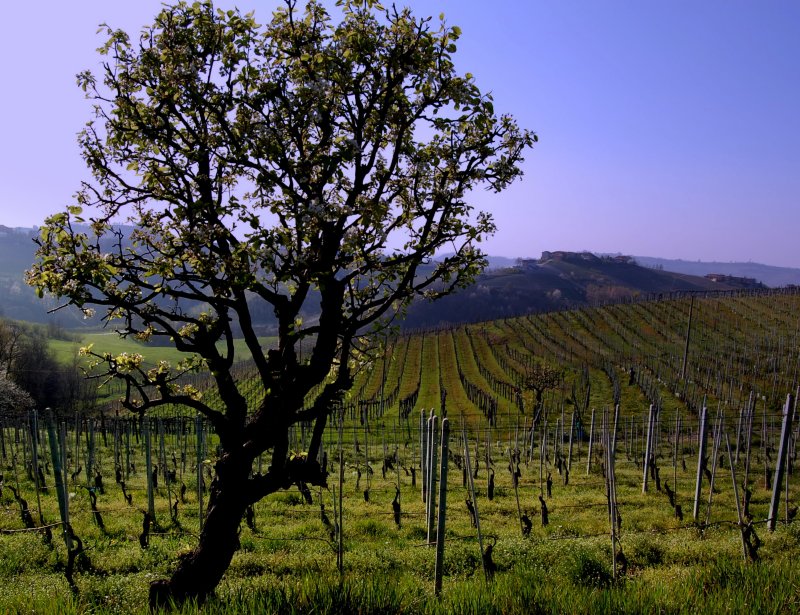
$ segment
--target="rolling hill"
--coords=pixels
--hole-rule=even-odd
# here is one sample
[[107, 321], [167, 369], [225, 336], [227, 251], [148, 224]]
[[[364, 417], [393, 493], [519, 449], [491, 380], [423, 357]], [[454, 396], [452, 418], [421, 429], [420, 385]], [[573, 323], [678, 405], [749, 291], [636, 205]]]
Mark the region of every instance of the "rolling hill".
[[678, 259], [667, 259], [645, 256], [635, 256], [634, 258], [637, 263], [645, 267], [662, 269], [668, 271], [698, 276], [705, 276], [711, 274], [718, 274], [752, 278], [770, 287], [779, 287], [791, 285], [800, 285], [800, 269], [785, 267], [779, 267], [750, 262], [719, 262], [689, 261]]
[[523, 259], [514, 267], [487, 271], [469, 288], [433, 303], [417, 303], [412, 306], [403, 324], [407, 328], [419, 328], [510, 317], [526, 313], [569, 308], [621, 300], [646, 294], [664, 294], [677, 291], [724, 291], [745, 288], [765, 288], [763, 284], [748, 279], [733, 277], [717, 281], [707, 278], [639, 266], [631, 256], [597, 256], [588, 252], [544, 252], [539, 260]]
[[[713, 281], [705, 277], [667, 271], [668, 267], [642, 266], [633, 258], [624, 256], [599, 256], [586, 252], [544, 252], [540, 259], [518, 259], [515, 266], [496, 267], [513, 262], [503, 258], [489, 259], [495, 268], [489, 269], [470, 287], [434, 303], [419, 301], [411, 306], [402, 327], [409, 329], [500, 318], [532, 312], [580, 306], [618, 300], [633, 296], [681, 291], [730, 290], [745, 287], [764, 287], [755, 281], [728, 277]], [[47, 312], [58, 306], [54, 300], [40, 300], [24, 282], [24, 272], [34, 260], [36, 229], [14, 229], [0, 225], [0, 315], [8, 318], [36, 322], [51, 322], [55, 320], [67, 328], [97, 328], [97, 319], [86, 321], [77, 310], [63, 309], [52, 315]], [[262, 335], [270, 335], [274, 326], [274, 318], [268, 305], [253, 302], [254, 322]], [[304, 316], [305, 321], [312, 320], [315, 316], [312, 305]], [[731, 270], [718, 267], [723, 274]]]

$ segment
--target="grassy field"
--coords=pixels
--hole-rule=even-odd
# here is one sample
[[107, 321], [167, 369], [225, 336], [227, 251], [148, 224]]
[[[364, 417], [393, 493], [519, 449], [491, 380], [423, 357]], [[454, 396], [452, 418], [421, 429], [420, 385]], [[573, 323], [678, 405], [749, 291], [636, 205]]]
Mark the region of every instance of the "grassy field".
[[[87, 365], [90, 357], [79, 357], [79, 349], [92, 343], [94, 352], [102, 353], [106, 352], [116, 355], [124, 353], [137, 353], [143, 355], [143, 364], [145, 368], [154, 366], [162, 360], [175, 364], [187, 355], [170, 346], [153, 346], [144, 344], [132, 339], [125, 339], [112, 332], [104, 333], [84, 333], [78, 341], [68, 341], [52, 339], [48, 340], [48, 344], [60, 364], [67, 365], [77, 361], [79, 365]], [[124, 395], [119, 382], [110, 382], [99, 387], [96, 407], [115, 413], [121, 410], [119, 399]], [[237, 361], [248, 362], [251, 355], [243, 339], [235, 339], [234, 344]], [[276, 337], [264, 337], [260, 339], [263, 346], [269, 347], [276, 343]], [[200, 374], [200, 381], [204, 382], [205, 375]]]
[[[100, 333], [87, 333], [82, 335], [80, 341], [71, 342], [60, 340], [50, 340], [49, 345], [59, 362], [66, 364], [71, 362], [77, 358], [80, 347], [93, 344], [93, 350], [100, 353], [107, 352], [116, 355], [126, 352], [131, 353], [138, 353], [144, 356], [146, 365], [154, 365], [160, 361], [167, 361], [175, 363], [186, 355], [171, 346], [156, 346], [144, 344], [132, 339], [125, 339], [112, 332], [104, 332]], [[250, 354], [243, 340], [238, 338], [234, 343], [236, 355], [243, 361], [249, 359]], [[277, 338], [265, 337], [261, 339], [263, 345], [270, 346]]]
[[[586, 473], [588, 442], [574, 443], [568, 485], [549, 457], [522, 454], [518, 486], [521, 509], [534, 522], [529, 536], [521, 532], [508, 460], [518, 434], [497, 430], [469, 434], [470, 451], [481, 459], [475, 485], [484, 545], [492, 544], [493, 580], [485, 579], [476, 532], [464, 501], [470, 496], [458, 466], [464, 448], [458, 428], [451, 438], [443, 595], [434, 597], [434, 549], [426, 544], [425, 516], [419, 485], [413, 486], [404, 468], [419, 467], [417, 433], [410, 441], [389, 423], [375, 423], [368, 440], [360, 426], [346, 425], [344, 436], [345, 469], [343, 518], [344, 568], [341, 576], [336, 566], [336, 544], [321, 514], [334, 521], [335, 480], [313, 494], [313, 504], [306, 504], [297, 489], [271, 496], [255, 506], [255, 530], [242, 524], [241, 547], [216, 596], [201, 612], [523, 613], [666, 612], [794, 612], [800, 578], [794, 563], [800, 552], [800, 525], [779, 523], [774, 533], [759, 522], [766, 516], [770, 493], [761, 480], [753, 481], [752, 515], [761, 544], [756, 562], [744, 561], [728, 469], [718, 471], [707, 525], [705, 519], [709, 488], [703, 486], [700, 524], [692, 523], [690, 513], [696, 465], [691, 441], [676, 464], [677, 484], [672, 483], [671, 450], [666, 444], [658, 452], [659, 461], [688, 517], [677, 520], [665, 494], [652, 486], [642, 494], [642, 474], [634, 454], [629, 461], [623, 451], [636, 447], [620, 430], [617, 466], [617, 497], [622, 518], [618, 547], [627, 562], [612, 579], [611, 542], [601, 448], [595, 444], [592, 472]], [[104, 478], [104, 493], [95, 492], [104, 527], [94, 519], [88, 489], [95, 486], [94, 477], [85, 475], [88, 459], [84, 435], [68, 434], [69, 474], [81, 466], [85, 470], [68, 482], [71, 521], [87, 552], [75, 575], [76, 591], [71, 591], [64, 575], [66, 552], [56, 526], [50, 542], [39, 532], [23, 531], [19, 507], [7, 486], [18, 484], [35, 519], [39, 520], [35, 490], [22, 467], [23, 444], [13, 445], [13, 430], [6, 429], [5, 485], [0, 518], [0, 605], [2, 612], [145, 613], [148, 581], [168, 575], [180, 554], [193, 546], [199, 528], [196, 463], [192, 432], [164, 430], [165, 466], [176, 471], [176, 483], [167, 486], [161, 477], [154, 496], [158, 523], [145, 549], [138, 544], [147, 503], [143, 439], [136, 443], [134, 423], [119, 424], [120, 460], [128, 454], [135, 468], [122, 476], [133, 503], [128, 504], [114, 478], [114, 427], [109, 421], [106, 447], [98, 425], [94, 434], [96, 467]], [[51, 475], [46, 474], [47, 491], [40, 493], [43, 521], [54, 524], [59, 516]], [[338, 436], [331, 432], [325, 446], [331, 458], [338, 458]], [[488, 500], [487, 456], [495, 474], [494, 499]], [[553, 476], [552, 495], [539, 480], [539, 465]], [[400, 462], [383, 472], [384, 445]], [[391, 501], [400, 489], [400, 525], [395, 524]], [[153, 462], [162, 464], [160, 437], [153, 435]], [[545, 495], [550, 523], [542, 526], [539, 494]], [[754, 459], [753, 476], [763, 476], [764, 467]], [[178, 515], [171, 519], [170, 505], [178, 500]], [[183, 501], [178, 495], [181, 483], [188, 487]], [[790, 503], [800, 495], [791, 483]], [[331, 477], [338, 476], [338, 467], [332, 463]], [[213, 462], [214, 437], [208, 451]], [[303, 448], [300, 433], [295, 446]], [[160, 434], [157, 422], [151, 431]]]
[[[686, 298], [509, 319], [400, 339], [390, 345], [389, 356], [358, 374], [343, 431], [344, 471], [342, 525], [344, 570], [337, 570], [336, 539], [325, 519], [334, 521], [340, 444], [335, 424], [326, 433], [330, 488], [316, 491], [309, 505], [296, 489], [270, 496], [255, 506], [255, 529], [243, 524], [237, 554], [216, 595], [200, 612], [363, 613], [699, 613], [791, 613], [800, 610], [800, 525], [794, 520], [800, 489], [790, 471], [781, 499], [775, 532], [766, 528], [778, 452], [782, 402], [797, 382], [799, 296], [778, 294], [741, 297]], [[25, 423], [4, 421], [3, 482], [0, 511], [0, 612], [145, 613], [149, 581], [168, 575], [181, 554], [194, 546], [199, 528], [198, 465], [208, 481], [216, 452], [213, 434], [198, 455], [192, 417], [176, 424], [181, 409], [172, 409], [151, 425], [154, 464], [175, 471], [176, 482], [167, 486], [161, 474], [154, 501], [158, 524], [145, 547], [140, 546], [147, 481], [140, 424], [131, 420], [87, 420], [76, 435], [72, 418], [67, 423], [69, 489], [71, 524], [87, 550], [71, 591], [64, 575], [66, 553], [56, 525], [50, 541], [39, 531], [26, 531], [10, 485], [26, 499], [37, 525], [58, 523], [59, 515], [50, 469], [38, 498], [24, 461], [31, 459]], [[426, 543], [425, 511], [421, 496], [419, 418], [438, 406], [445, 389], [451, 422], [443, 592], [434, 595], [434, 549]], [[531, 434], [532, 391], [522, 391], [523, 409], [514, 393], [529, 366], [539, 360], [564, 371], [562, 384], [546, 392], [542, 419]], [[619, 518], [613, 544], [608, 504], [610, 459], [600, 440], [602, 416], [620, 406], [614, 470]], [[713, 489], [704, 475], [696, 520], [692, 516], [698, 464], [698, 412], [704, 400], [710, 412], [706, 469], [714, 475]], [[658, 481], [653, 474], [642, 492], [649, 405], [657, 407], [653, 442]], [[745, 484], [752, 492], [744, 525], [740, 526], [724, 435], [730, 439], [740, 505]], [[373, 401], [397, 386], [399, 399], [361, 420], [357, 401]], [[484, 573], [484, 560], [466, 500], [478, 508], [484, 550], [491, 545], [491, 580]], [[476, 494], [465, 488], [463, 424], [466, 430]], [[82, 341], [112, 352], [132, 351], [109, 335]], [[96, 495], [103, 528], [90, 507], [95, 468], [103, 478], [105, 493]], [[476, 404], [483, 394], [496, 400], [498, 416], [492, 426]], [[417, 392], [419, 396], [408, 420], [399, 415], [399, 400]], [[685, 378], [681, 377], [689, 310], [693, 316]], [[307, 434], [297, 428], [291, 449], [305, 451]], [[258, 401], [257, 382], [242, 381], [248, 400]], [[114, 478], [117, 465], [132, 501], [129, 505]], [[401, 508], [398, 526], [391, 503], [398, 490]], [[591, 463], [589, 457], [590, 412], [595, 413]], [[796, 421], [791, 432], [792, 452], [798, 434]], [[746, 552], [741, 530], [751, 533]], [[520, 471], [516, 490], [510, 469]], [[521, 514], [532, 523], [527, 536]], [[479, 390], [468, 395], [464, 382]]]

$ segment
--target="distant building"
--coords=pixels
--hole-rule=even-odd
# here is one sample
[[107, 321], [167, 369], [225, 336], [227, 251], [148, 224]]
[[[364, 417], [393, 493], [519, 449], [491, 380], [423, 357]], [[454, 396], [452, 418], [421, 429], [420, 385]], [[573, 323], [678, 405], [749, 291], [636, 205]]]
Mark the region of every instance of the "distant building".
[[636, 264], [632, 256], [619, 255], [611, 258], [612, 261], [617, 263], [624, 264]]
[[762, 283], [753, 278], [714, 273], [710, 273], [704, 277], [716, 283], [721, 283], [733, 286], [745, 288], [761, 288], [765, 286]]

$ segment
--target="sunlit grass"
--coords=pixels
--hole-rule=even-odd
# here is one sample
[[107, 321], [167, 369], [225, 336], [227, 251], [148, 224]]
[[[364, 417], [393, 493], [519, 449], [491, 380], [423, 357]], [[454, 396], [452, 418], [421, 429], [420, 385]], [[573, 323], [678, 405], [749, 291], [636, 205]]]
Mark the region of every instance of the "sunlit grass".
[[[455, 443], [460, 432], [455, 352], [465, 352], [470, 342], [460, 330], [400, 341], [386, 366], [388, 387], [401, 377], [407, 395], [421, 378], [421, 397], [408, 422], [398, 421], [396, 404], [379, 418], [349, 420], [344, 431], [344, 572], [336, 570], [336, 550], [320, 517], [320, 499], [333, 519], [333, 492], [314, 490], [314, 505], [305, 504], [295, 489], [268, 497], [256, 505], [256, 532], [242, 526], [239, 549], [213, 600], [199, 611], [206, 613], [597, 613], [798, 612], [800, 577], [795, 564], [800, 553], [800, 524], [782, 524], [771, 534], [761, 522], [766, 516], [770, 493], [764, 484], [765, 456], [755, 444], [750, 477], [754, 490], [751, 509], [762, 544], [758, 562], [744, 562], [728, 464], [718, 470], [709, 527], [702, 532], [690, 521], [696, 466], [696, 419], [663, 379], [654, 381], [663, 402], [659, 462], [662, 484], [668, 480], [686, 519], [678, 521], [665, 495], [651, 481], [648, 493], [642, 493], [641, 445], [648, 400], [641, 386], [629, 385], [626, 365], [615, 363], [613, 369], [622, 385], [617, 464], [618, 498], [622, 520], [620, 542], [628, 567], [618, 580], [611, 579], [611, 542], [600, 447], [595, 443], [592, 471], [586, 474], [587, 440], [575, 439], [569, 483], [554, 467], [551, 447], [542, 478], [552, 473], [553, 495], [547, 498], [550, 525], [540, 524], [539, 441], [530, 450], [520, 427], [531, 420], [506, 399], [500, 399], [501, 427], [489, 431], [482, 416], [467, 403], [468, 425], [482, 429], [470, 435], [470, 451], [478, 444], [481, 468], [476, 483], [484, 545], [492, 544], [496, 574], [491, 585], [485, 581], [477, 537], [467, 512], [461, 470], [450, 464], [443, 594], [434, 597], [434, 550], [427, 545], [419, 474], [416, 488], [404, 469], [381, 474], [381, 458], [397, 448], [401, 467], [419, 467], [419, 444], [413, 432], [422, 409], [439, 406], [440, 384], [446, 387]], [[142, 443], [132, 437], [129, 450], [138, 470], [125, 479], [134, 504], [129, 507], [114, 480], [113, 442], [102, 446], [98, 429], [96, 455], [107, 492], [98, 498], [106, 530], [93, 523], [87, 488], [93, 479], [81, 473], [69, 486], [73, 527], [84, 541], [91, 566], [76, 571], [77, 594], [70, 591], [63, 574], [66, 557], [63, 541], [56, 531], [50, 544], [38, 533], [0, 534], [0, 612], [79, 613], [145, 613], [149, 581], [168, 576], [180, 554], [196, 545], [199, 522], [194, 442], [189, 442], [187, 467], [177, 462], [178, 486], [157, 488], [156, 509], [159, 525], [145, 550], [139, 544], [146, 489]], [[599, 334], [580, 343], [569, 337], [570, 327], [590, 326], [593, 320], [573, 315], [552, 319], [559, 327], [548, 340], [533, 338], [535, 326], [512, 320], [485, 326], [492, 335], [527, 341], [513, 346], [518, 351], [577, 352], [600, 341]], [[69, 362], [79, 346], [94, 342], [96, 351], [143, 353], [147, 362], [180, 358], [173, 348], [148, 347], [110, 334], [94, 333], [77, 343], [54, 342], [53, 347]], [[13, 445], [14, 432], [6, 431], [6, 444], [17, 456], [16, 467], [10, 455], [4, 459], [4, 485], [18, 484], [38, 520], [36, 495], [22, 463], [29, 451], [24, 439]], [[568, 427], [573, 408], [564, 401], [579, 370], [572, 365], [563, 390], [549, 394], [548, 447], [555, 446], [555, 424], [563, 419]], [[597, 435], [603, 408], [611, 408], [612, 383], [600, 367], [591, 366], [590, 406], [597, 409]], [[508, 464], [509, 451], [521, 447], [520, 509], [534, 521], [530, 537], [522, 536]], [[0, 503], [0, 530], [22, 530], [18, 506], [5, 488]], [[676, 414], [693, 422], [682, 441], [681, 458], [673, 470], [669, 430]], [[625, 311], [621, 306], [599, 331], [606, 335], [630, 314], [632, 331], [647, 315], [646, 310]], [[76, 440], [70, 435], [70, 472], [87, 461], [85, 432]], [[42, 494], [42, 519], [52, 523], [60, 517], [48, 474], [49, 493]], [[495, 499], [487, 500], [486, 446], [490, 445], [496, 478]], [[382, 362], [366, 378], [364, 389], [368, 397], [381, 391]], [[182, 481], [188, 489], [179, 507], [179, 525], [170, 521], [169, 508]], [[164, 446], [167, 460], [181, 455], [181, 439], [168, 432]], [[400, 528], [394, 524], [391, 505], [397, 484], [401, 491], [402, 516]], [[325, 448], [332, 462], [339, 456], [335, 429], [326, 435]], [[488, 341], [479, 342], [481, 360], [499, 368]], [[727, 430], [733, 435], [739, 407], [727, 405]], [[679, 313], [659, 329], [674, 321], [673, 339], [680, 342], [683, 319]], [[769, 426], [774, 443], [780, 424], [771, 405]], [[789, 502], [793, 506], [800, 494], [791, 476]], [[476, 365], [464, 361], [469, 377], [480, 380]], [[292, 450], [303, 450], [299, 428], [293, 435]], [[705, 520], [708, 492], [704, 485], [700, 519]], [[368, 478], [364, 458], [367, 446], [374, 475]], [[207, 456], [213, 464], [216, 439], [211, 436]], [[712, 338], [698, 335], [698, 345], [713, 347]], [[330, 486], [339, 470], [333, 463]], [[364, 472], [357, 487], [357, 466]], [[369, 503], [362, 495], [369, 483]], [[399, 357], [406, 357], [410, 376]], [[183, 612], [198, 612], [191, 604]]]
[[[171, 345], [165, 346], [158, 346], [141, 343], [131, 338], [122, 338], [114, 332], [103, 332], [101, 333], [87, 333], [82, 335], [80, 341], [74, 342], [59, 340], [49, 340], [49, 345], [60, 363], [67, 365], [78, 358], [78, 352], [81, 347], [92, 344], [94, 352], [103, 353], [107, 352], [116, 355], [126, 352], [143, 354], [145, 365], [154, 365], [160, 361], [168, 361], [174, 363], [184, 358], [186, 354], [179, 351]], [[240, 360], [247, 360], [251, 356], [243, 339], [236, 339], [234, 343], [235, 351]], [[272, 337], [259, 338], [262, 346], [267, 347], [273, 345], [276, 338]]]
[[[335, 548], [320, 517], [320, 497], [333, 519], [332, 491], [314, 490], [314, 505], [305, 505], [296, 490], [275, 494], [256, 505], [256, 532], [242, 526], [239, 549], [213, 600], [201, 609], [185, 606], [184, 613], [488, 613], [793, 612], [800, 575], [793, 564], [800, 553], [800, 525], [781, 525], [771, 534], [760, 524], [756, 528], [763, 542], [758, 563], [743, 562], [739, 532], [729, 522], [735, 519], [729, 479], [720, 473], [711, 520], [720, 524], [700, 534], [690, 523], [677, 522], [662, 492], [641, 493], [641, 475], [633, 462], [618, 458], [619, 501], [623, 517], [621, 541], [629, 565], [623, 578], [611, 581], [611, 543], [600, 467], [585, 475], [585, 445], [575, 454], [569, 486], [555, 472], [548, 527], [541, 527], [538, 515], [538, 459], [521, 467], [520, 506], [535, 522], [530, 537], [521, 536], [512, 482], [502, 459], [503, 433], [495, 434], [496, 498], [487, 500], [485, 471], [476, 480], [484, 544], [493, 544], [494, 582], [485, 582], [475, 529], [470, 524], [460, 472], [451, 464], [449, 485], [443, 592], [441, 598], [434, 597], [434, 549], [425, 545], [424, 507], [418, 490], [402, 470], [399, 479], [403, 515], [398, 528], [390, 511], [399, 475], [380, 473], [381, 446], [373, 444], [370, 455], [374, 469], [368, 503], [363, 498], [366, 475], [357, 490], [352, 430], [345, 431], [344, 575], [338, 575]], [[128, 506], [113, 479], [113, 440], [105, 448], [97, 433], [97, 452], [106, 492], [97, 497], [106, 530], [93, 523], [86, 486], [92, 484], [83, 473], [69, 483], [71, 522], [87, 549], [90, 565], [75, 572], [77, 593], [72, 594], [64, 578], [65, 548], [57, 529], [49, 545], [41, 534], [26, 532], [0, 535], [0, 612], [75, 613], [145, 613], [149, 581], [168, 576], [179, 555], [196, 544], [199, 525], [192, 445], [185, 474], [177, 463], [178, 481], [187, 485], [186, 501], [179, 505], [179, 527], [171, 522], [167, 486], [160, 484], [155, 494], [158, 525], [146, 550], [138, 546], [146, 484], [141, 444], [132, 439], [130, 452], [138, 470], [126, 479], [134, 506]], [[9, 457], [4, 461], [6, 483], [17, 480], [36, 520], [38, 515], [35, 493], [22, 468]], [[18, 508], [7, 488], [0, 500], [0, 529], [22, 529]], [[60, 518], [49, 475], [47, 493], [42, 493], [43, 518], [50, 523]], [[180, 441], [168, 435], [164, 443], [167, 458], [180, 451]], [[765, 512], [765, 490], [758, 488], [754, 510], [759, 519]], [[86, 461], [84, 439], [79, 440], [81, 459], [69, 461], [69, 470]], [[411, 465], [411, 450], [400, 444], [402, 465]], [[691, 480], [692, 471], [677, 470], [683, 483]], [[326, 443], [327, 451], [337, 450], [333, 434]], [[178, 485], [169, 487], [174, 501]], [[790, 499], [799, 495], [793, 484]]]

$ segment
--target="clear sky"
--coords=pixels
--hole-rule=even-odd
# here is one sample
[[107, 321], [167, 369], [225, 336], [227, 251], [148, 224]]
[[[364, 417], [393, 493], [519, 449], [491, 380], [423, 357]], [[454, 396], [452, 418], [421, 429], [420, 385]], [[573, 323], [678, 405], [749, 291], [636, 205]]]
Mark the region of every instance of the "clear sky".
[[[446, 15], [447, 22], [464, 30], [455, 62], [460, 71], [473, 73], [480, 88], [494, 92], [496, 110], [514, 114], [521, 125], [536, 131], [541, 140], [525, 161], [525, 178], [501, 195], [477, 194], [476, 202], [494, 213], [500, 231], [483, 248], [494, 256], [538, 256], [542, 250], [584, 250], [701, 260], [739, 260], [800, 267], [800, 40], [800, 3], [796, 0], [601, 0], [436, 0], [403, 0], [419, 14]], [[162, 3], [155, 0], [79, 0], [67, 3], [50, 0], [39, 3], [10, 2], [4, 5], [0, 39], [3, 84], [0, 103], [0, 225], [31, 226], [68, 204], [84, 172], [74, 137], [90, 116], [90, 107], [75, 84], [76, 72], [99, 65], [96, 50], [103, 40], [96, 30], [101, 21], [134, 32], [150, 21]], [[224, 0], [266, 21], [278, 0]]]

